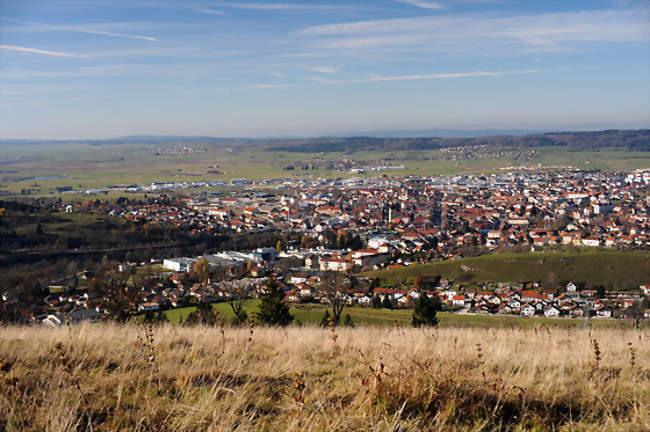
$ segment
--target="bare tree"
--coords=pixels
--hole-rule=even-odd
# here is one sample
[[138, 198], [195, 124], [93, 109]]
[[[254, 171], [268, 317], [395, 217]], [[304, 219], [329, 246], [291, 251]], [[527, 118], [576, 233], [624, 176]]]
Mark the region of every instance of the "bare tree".
[[350, 288], [350, 283], [349, 279], [345, 273], [332, 271], [328, 271], [321, 274], [320, 278], [319, 291], [328, 301], [332, 308], [331, 319], [335, 326], [340, 323], [341, 315], [346, 304], [346, 290]]
[[645, 312], [647, 308], [647, 301], [637, 301], [631, 306], [625, 310], [624, 315], [629, 318], [633, 320], [634, 329], [637, 330], [640, 328], [642, 322], [645, 318]]
[[232, 322], [233, 325], [237, 326], [245, 324], [247, 322], [248, 318], [247, 314], [244, 308], [243, 302], [248, 295], [248, 290], [238, 281], [236, 282], [225, 282], [221, 284], [220, 289], [227, 293], [228, 297], [228, 302], [233, 312], [234, 316]]
[[118, 322], [126, 322], [133, 314], [137, 312], [137, 304], [140, 293], [140, 288], [133, 283], [132, 277], [135, 272], [122, 272], [113, 271], [104, 274], [97, 278], [97, 288], [103, 295], [105, 302], [105, 307], [112, 319]]

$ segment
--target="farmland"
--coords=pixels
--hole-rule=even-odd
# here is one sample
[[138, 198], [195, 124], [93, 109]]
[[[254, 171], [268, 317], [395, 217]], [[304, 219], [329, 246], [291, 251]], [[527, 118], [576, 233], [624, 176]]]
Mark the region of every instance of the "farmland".
[[[156, 182], [228, 181], [234, 178], [245, 178], [252, 181], [306, 175], [320, 177], [351, 177], [349, 170], [338, 170], [320, 162], [331, 160], [375, 161], [390, 160], [405, 167], [392, 173], [398, 175], [441, 175], [495, 172], [502, 168], [514, 166], [548, 167], [553, 166], [570, 166], [584, 169], [631, 170], [650, 166], [649, 152], [623, 150], [619, 148], [575, 151], [560, 147], [539, 147], [525, 161], [517, 160], [515, 148], [497, 157], [487, 156], [447, 160], [442, 150], [400, 150], [374, 151], [366, 150], [319, 153], [295, 151], [279, 151], [262, 147], [260, 143], [230, 145], [193, 146], [201, 151], [175, 154], [156, 154], [157, 147], [152, 144], [126, 142], [119, 144], [55, 143], [24, 145], [0, 145], [0, 191], [6, 196], [20, 196], [26, 193], [32, 196], [58, 196], [57, 188], [71, 188], [77, 191], [100, 189], [119, 184], [145, 184]], [[314, 169], [287, 171], [286, 167], [299, 161], [316, 163]], [[64, 195], [79, 199], [87, 196], [81, 193]], [[120, 194], [112, 191], [109, 197], [115, 197]], [[373, 174], [365, 173], [353, 175], [368, 176]]]

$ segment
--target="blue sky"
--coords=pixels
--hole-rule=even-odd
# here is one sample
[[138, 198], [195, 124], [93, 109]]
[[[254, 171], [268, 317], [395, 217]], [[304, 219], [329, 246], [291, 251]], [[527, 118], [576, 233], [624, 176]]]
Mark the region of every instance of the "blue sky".
[[649, 127], [650, 119], [650, 1], [602, 0], [581, 1], [473, 0], [206, 1], [126, 0], [0, 0], [0, 138], [94, 138], [137, 134], [235, 136], [291, 136], [396, 129], [540, 129], [557, 130]]

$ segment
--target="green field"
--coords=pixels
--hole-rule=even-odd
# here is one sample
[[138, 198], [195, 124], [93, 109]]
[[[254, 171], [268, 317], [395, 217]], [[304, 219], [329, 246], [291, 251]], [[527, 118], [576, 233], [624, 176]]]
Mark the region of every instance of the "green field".
[[[6, 196], [19, 196], [24, 189], [32, 189], [31, 196], [61, 196], [72, 199], [88, 199], [84, 194], [61, 194], [56, 192], [57, 187], [70, 186], [77, 190], [98, 189], [117, 184], [144, 184], [159, 181], [187, 182], [205, 180], [227, 181], [233, 178], [246, 178], [252, 180], [308, 175], [323, 177], [350, 177], [350, 173], [325, 169], [285, 171], [284, 167], [296, 161], [315, 161], [315, 153], [267, 151], [242, 147], [232, 150], [225, 147], [208, 147], [206, 152], [158, 156], [154, 155], [156, 146], [143, 144], [119, 144], [95, 146], [81, 143], [50, 144], [35, 145], [7, 145], [0, 148], [0, 189]], [[344, 159], [368, 161], [390, 158], [396, 163], [403, 164], [407, 169], [387, 172], [388, 175], [435, 175], [492, 172], [511, 166], [568, 166], [609, 170], [630, 170], [650, 167], [650, 153], [613, 150], [574, 152], [561, 147], [539, 148], [531, 159], [524, 162], [515, 161], [510, 153], [501, 158], [488, 157], [454, 161], [441, 159], [443, 153], [438, 150], [406, 151], [361, 151], [349, 153], [333, 152], [318, 156], [323, 160]], [[208, 169], [216, 164], [222, 175], [207, 174]], [[109, 196], [114, 197], [125, 194], [116, 191]], [[366, 176], [378, 174], [367, 172]]]
[[475, 286], [485, 282], [530, 282], [539, 281], [548, 286], [556, 286], [565, 281], [583, 282], [588, 286], [602, 285], [609, 289], [636, 289], [640, 284], [650, 283], [650, 252], [646, 251], [623, 252], [617, 251], [598, 251], [577, 249], [569, 252], [540, 252], [521, 254], [495, 254], [463, 259], [371, 272], [363, 275], [378, 279], [382, 286], [412, 285], [414, 277], [418, 275], [425, 277], [438, 276], [458, 282], [460, 285]]
[[[595, 328], [627, 328], [632, 326], [629, 321], [597, 319], [586, 320], [570, 319], [556, 319], [540, 317], [526, 318], [515, 316], [455, 314], [450, 312], [439, 312], [440, 326], [460, 328], [466, 327], [487, 328], [533, 328], [542, 326], [568, 328], [587, 327], [591, 326]], [[392, 310], [361, 307], [345, 307], [343, 314], [350, 314], [354, 324], [360, 326], [372, 325], [382, 326], [409, 325], [412, 311], [408, 309], [398, 309]], [[295, 324], [304, 325], [319, 325], [326, 309], [326, 305], [314, 304], [292, 304], [291, 313], [295, 318]], [[178, 323], [180, 318], [185, 319], [196, 307], [186, 307], [163, 311], [164, 314], [171, 323]], [[217, 303], [212, 306], [227, 323], [233, 318], [233, 314], [228, 303]], [[249, 314], [258, 310], [259, 300], [248, 300], [244, 302], [245, 309]]]

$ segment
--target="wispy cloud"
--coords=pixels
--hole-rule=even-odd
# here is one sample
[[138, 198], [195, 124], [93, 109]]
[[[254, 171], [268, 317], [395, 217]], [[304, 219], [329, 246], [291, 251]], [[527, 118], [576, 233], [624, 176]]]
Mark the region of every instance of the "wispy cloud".
[[60, 57], [81, 58], [90, 58], [89, 56], [64, 52], [47, 50], [39, 49], [35, 48], [18, 46], [10, 45], [0, 45], [0, 49], [38, 54], [43, 55]]
[[316, 72], [326, 74], [334, 74], [338, 73], [338, 69], [334, 67], [328, 66], [317, 66], [319, 67], [314, 67], [310, 68], [310, 70]]
[[286, 74], [278, 72], [274, 72], [270, 74], [270, 75], [276, 78], [285, 78], [286, 76]]
[[382, 47], [413, 46], [426, 46], [433, 50], [464, 52], [475, 50], [483, 52], [498, 50], [509, 53], [517, 51], [545, 51], [562, 50], [575, 44], [594, 42], [626, 42], [639, 41], [646, 42], [650, 39], [647, 24], [650, 19], [650, 13], [646, 10], [598, 10], [594, 11], [505, 16], [462, 14], [426, 17], [353, 22], [313, 26], [298, 30], [295, 35], [312, 38], [310, 46], [331, 49], [363, 49]]
[[473, 77], [497, 77], [509, 75], [516, 75], [538, 73], [540, 70], [530, 69], [528, 70], [496, 71], [480, 71], [453, 73], [422, 74], [412, 75], [384, 76], [372, 76], [367, 78], [351, 80], [335, 80], [325, 79], [321, 77], [311, 77], [308, 79], [315, 81], [331, 84], [343, 84], [372, 83], [394, 81], [422, 80], [443, 79], [468, 78]]
[[255, 84], [249, 87], [249, 88], [258, 89], [280, 89], [285, 88], [288, 86], [284, 84], [268, 84], [262, 83], [260, 84]]
[[219, 3], [218, 6], [238, 9], [255, 10], [292, 10], [315, 11], [322, 10], [320, 11], [354, 10], [364, 9], [364, 8], [352, 6], [334, 5], [310, 4], [292, 4], [270, 3]]
[[127, 34], [96, 30], [84, 29], [78, 29], [74, 31], [91, 34], [119, 37], [125, 38], [145, 40], [152, 41], [156, 41], [157, 39], [153, 37], [136, 35], [131, 35]]
[[0, 18], [1, 20], [24, 24], [27, 24], [21, 28], [25, 31], [62, 31], [82, 33], [124, 38], [152, 41], [157, 41], [155, 37], [139, 35], [110, 31], [104, 28], [95, 26], [73, 25], [56, 25], [38, 22], [6, 18]]
[[436, 2], [425, 0], [396, 0], [397, 2], [407, 4], [421, 8], [428, 9], [444, 9], [444, 6], [441, 4]]
[[201, 8], [196, 10], [199, 12], [205, 14], [216, 15], [221, 16], [225, 16], [226, 14], [222, 11], [217, 10], [209, 8]]

